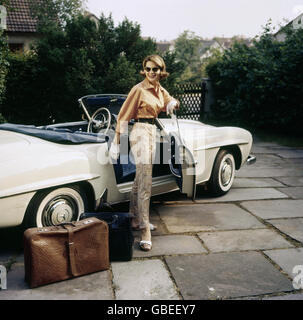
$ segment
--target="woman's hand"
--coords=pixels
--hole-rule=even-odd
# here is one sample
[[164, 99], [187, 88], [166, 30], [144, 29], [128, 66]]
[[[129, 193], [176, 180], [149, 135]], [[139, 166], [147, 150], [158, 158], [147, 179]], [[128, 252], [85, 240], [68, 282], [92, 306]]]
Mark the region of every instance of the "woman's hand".
[[181, 108], [180, 107], [180, 102], [178, 100], [174, 99], [173, 99], [167, 104], [166, 111], [167, 115], [169, 115], [173, 114], [173, 110]]
[[113, 141], [109, 150], [109, 154], [112, 159], [117, 160], [119, 157], [120, 150], [118, 149], [120, 149], [118, 144], [117, 144]]
[[109, 154], [113, 160], [114, 159], [117, 160], [119, 156], [120, 150], [119, 146], [120, 140], [120, 134], [116, 132], [115, 136], [111, 144], [111, 146], [109, 150]]

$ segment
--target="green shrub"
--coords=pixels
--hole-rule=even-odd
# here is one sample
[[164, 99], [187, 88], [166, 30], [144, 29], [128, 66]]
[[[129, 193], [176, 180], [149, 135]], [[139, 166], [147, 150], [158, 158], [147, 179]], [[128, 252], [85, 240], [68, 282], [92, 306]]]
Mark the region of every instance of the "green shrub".
[[0, 114], [0, 123], [4, 123], [7, 122], [5, 118], [3, 117], [1, 113]]
[[6, 77], [9, 65], [7, 58], [8, 50], [6, 39], [4, 35], [2, 30], [0, 28], [0, 105], [3, 95], [4, 95], [6, 86], [5, 87]]
[[215, 103], [213, 107], [214, 117], [221, 120], [226, 120], [236, 124], [248, 125], [253, 128], [269, 129], [287, 133], [293, 133], [303, 135], [301, 125], [303, 118], [303, 30], [288, 30], [285, 42], [279, 42], [274, 39], [267, 28], [260, 39], [255, 39], [252, 46], [248, 46], [242, 43], [235, 43], [231, 49], [224, 52], [221, 58], [209, 64], [205, 69], [212, 81], [215, 93]]
[[127, 20], [115, 27], [111, 15], [107, 18], [101, 15], [99, 29], [91, 19], [79, 15], [67, 21], [64, 29], [55, 24], [46, 24], [42, 30], [42, 38], [38, 40], [30, 54], [10, 54], [9, 59], [10, 66], [7, 78], [7, 87], [5, 100], [0, 107], [0, 111], [9, 122], [40, 125], [45, 124], [79, 120], [81, 116], [81, 111], [78, 106], [78, 99], [84, 95], [100, 93], [127, 93], [135, 83], [143, 79], [139, 74], [143, 57], [156, 51], [156, 44], [151, 40], [143, 40], [140, 35], [140, 26]]
[[16, 123], [33, 124], [35, 123], [40, 124], [44, 119], [47, 112], [47, 107], [42, 105], [40, 102], [40, 97], [44, 94], [40, 91], [37, 75], [37, 57], [33, 55], [11, 54], [7, 57], [10, 65], [7, 76], [5, 97], [1, 108], [1, 112], [8, 122]]

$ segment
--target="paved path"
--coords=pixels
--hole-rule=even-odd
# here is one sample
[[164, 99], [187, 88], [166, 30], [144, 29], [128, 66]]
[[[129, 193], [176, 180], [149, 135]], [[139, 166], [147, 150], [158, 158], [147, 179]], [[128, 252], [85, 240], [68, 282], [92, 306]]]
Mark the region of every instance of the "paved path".
[[[209, 198], [199, 186], [197, 200], [193, 202], [176, 192], [152, 199], [151, 221], [159, 226], [153, 233], [153, 251], [144, 253], [138, 249], [138, 236], [135, 232], [134, 256], [131, 262], [112, 262], [110, 270], [96, 273], [78, 278], [30, 290], [24, 281], [24, 270], [23, 255], [17, 245], [5, 243], [0, 252], [0, 263], [8, 268], [7, 290], [0, 290], [0, 299], [53, 299], [148, 300], [242, 299], [303, 300], [303, 231], [303, 149], [285, 147], [272, 143], [255, 142], [252, 153], [257, 156], [257, 162], [251, 166], [245, 166], [238, 172], [232, 190], [226, 195], [219, 198]], [[13, 230], [1, 230], [5, 242], [12, 241], [16, 236]], [[297, 280], [297, 286], [292, 284]]]

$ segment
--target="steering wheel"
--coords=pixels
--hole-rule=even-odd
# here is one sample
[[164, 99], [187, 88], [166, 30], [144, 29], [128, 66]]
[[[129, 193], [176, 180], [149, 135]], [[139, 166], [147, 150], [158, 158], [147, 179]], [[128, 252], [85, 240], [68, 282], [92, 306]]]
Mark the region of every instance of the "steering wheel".
[[106, 134], [110, 128], [112, 117], [110, 112], [107, 108], [103, 107], [96, 110], [89, 121], [88, 125], [87, 132], [92, 133], [99, 133], [102, 129], [102, 133]]

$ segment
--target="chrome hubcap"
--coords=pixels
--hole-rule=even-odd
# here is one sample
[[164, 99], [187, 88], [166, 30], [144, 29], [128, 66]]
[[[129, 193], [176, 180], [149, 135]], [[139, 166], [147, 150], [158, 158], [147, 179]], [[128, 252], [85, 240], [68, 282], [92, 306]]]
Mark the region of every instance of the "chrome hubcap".
[[230, 159], [226, 159], [223, 164], [222, 166], [221, 175], [221, 181], [223, 186], [226, 187], [230, 182], [232, 178], [233, 173], [233, 169], [232, 162]]
[[72, 198], [68, 197], [61, 196], [54, 199], [53, 199], [48, 203], [43, 211], [42, 216], [43, 225], [46, 226], [55, 225], [66, 222], [69, 222], [73, 220], [77, 217], [78, 208], [77, 204]]

